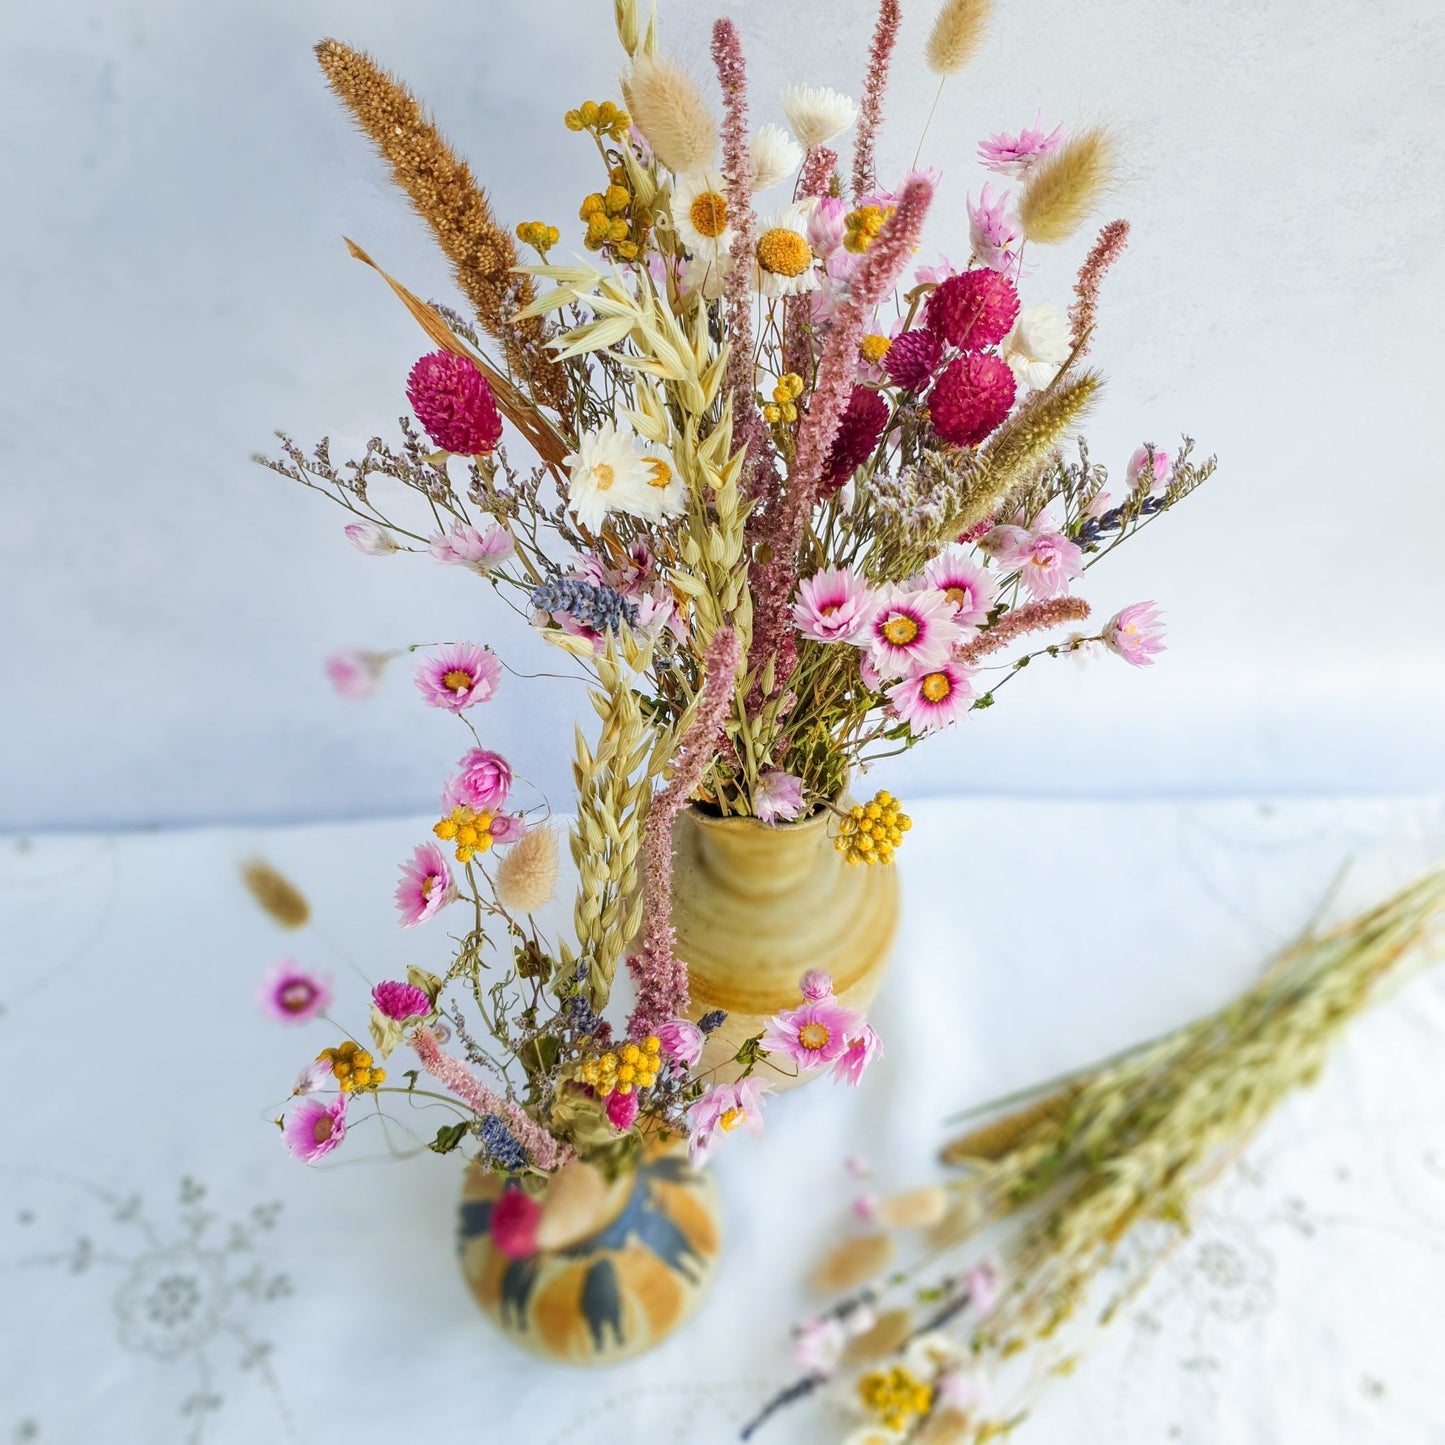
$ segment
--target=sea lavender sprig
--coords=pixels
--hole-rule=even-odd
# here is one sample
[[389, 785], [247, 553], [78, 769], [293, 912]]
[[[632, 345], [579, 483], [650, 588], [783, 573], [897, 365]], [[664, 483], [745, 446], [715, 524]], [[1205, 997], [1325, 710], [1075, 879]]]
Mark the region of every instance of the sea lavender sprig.
[[633, 627], [639, 622], [638, 605], [607, 586], [570, 579], [562, 579], [543, 584], [535, 588], [530, 595], [531, 606], [542, 613], [567, 615], [584, 628], [597, 633], [618, 632], [624, 622]]

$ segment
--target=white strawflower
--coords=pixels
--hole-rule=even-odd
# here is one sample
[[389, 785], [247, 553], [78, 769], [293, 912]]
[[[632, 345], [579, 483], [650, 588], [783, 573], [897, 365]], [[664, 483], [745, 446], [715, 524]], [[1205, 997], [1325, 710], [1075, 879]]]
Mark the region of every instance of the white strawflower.
[[1046, 303], [1023, 308], [1003, 343], [1004, 356], [1020, 385], [1036, 390], [1049, 386], [1072, 350], [1071, 329], [1065, 316], [1056, 308]]
[[815, 257], [808, 240], [808, 226], [813, 206], [807, 202], [794, 202], [759, 224], [754, 261], [754, 288], [769, 299], [816, 290], [819, 284], [815, 268]]
[[732, 219], [729, 214], [726, 187], [719, 171], [709, 169], [687, 173], [678, 179], [672, 201], [672, 213], [677, 232], [692, 257], [714, 259], [727, 252], [733, 237]]
[[767, 190], [793, 175], [800, 167], [804, 158], [802, 149], [783, 127], [775, 124], [766, 124], [754, 136], [751, 143], [752, 187], [754, 191]]
[[579, 440], [578, 449], [563, 460], [569, 471], [568, 506], [580, 523], [594, 531], [600, 527], [609, 513], [619, 511], [650, 521], [681, 513], [685, 506], [685, 488], [670, 461], [647, 453], [636, 434], [620, 431], [610, 421]]
[[836, 137], [853, 125], [857, 116], [857, 107], [852, 99], [827, 87], [793, 86], [783, 93], [783, 106], [794, 134], [805, 149], [810, 150]]
[[727, 251], [716, 255], [696, 254], [688, 261], [682, 279], [682, 288], [685, 293], [700, 292], [704, 299], [711, 301], [720, 298], [725, 291], [727, 279], [733, 264]]

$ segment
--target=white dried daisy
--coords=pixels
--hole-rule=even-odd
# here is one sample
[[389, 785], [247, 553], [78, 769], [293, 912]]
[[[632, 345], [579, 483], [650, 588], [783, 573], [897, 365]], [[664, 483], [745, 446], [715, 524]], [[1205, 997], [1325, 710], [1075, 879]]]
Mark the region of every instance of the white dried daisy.
[[639, 438], [609, 422], [580, 438], [577, 449], [563, 460], [569, 471], [567, 506], [582, 525], [596, 531], [610, 512], [619, 511], [650, 521], [681, 512], [685, 504], [685, 489], [671, 462], [647, 452]]
[[690, 253], [696, 258], [715, 258], [727, 252], [734, 234], [725, 184], [720, 173], [712, 168], [688, 173], [678, 179], [672, 201], [674, 223], [679, 236]]
[[800, 167], [804, 158], [802, 149], [783, 127], [771, 123], [762, 127], [754, 136], [751, 143], [752, 187], [754, 191], [767, 190], [793, 175]]
[[754, 257], [754, 286], [764, 297], [775, 298], [815, 290], [819, 285], [815, 267], [815, 257], [807, 238], [812, 205], [804, 202], [794, 202], [759, 224]]
[[1072, 349], [1071, 328], [1065, 316], [1056, 308], [1046, 303], [1023, 308], [1002, 344], [1003, 353], [1019, 385], [1036, 390], [1046, 387], [1052, 382]]
[[810, 150], [836, 137], [853, 125], [857, 116], [857, 107], [852, 99], [827, 87], [793, 86], [783, 92], [783, 106], [793, 133], [804, 148]]

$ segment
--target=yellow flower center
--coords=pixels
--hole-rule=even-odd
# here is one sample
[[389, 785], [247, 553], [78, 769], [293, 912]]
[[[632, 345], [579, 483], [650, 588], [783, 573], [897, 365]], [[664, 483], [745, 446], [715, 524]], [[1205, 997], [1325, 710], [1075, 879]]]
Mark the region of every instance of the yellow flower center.
[[871, 365], [875, 365], [881, 361], [887, 353], [892, 344], [889, 338], [880, 334], [871, 334], [864, 337], [860, 345], [860, 353], [865, 362]]
[[668, 464], [659, 458], [648, 458], [646, 464], [652, 472], [647, 485], [659, 489], [665, 489], [670, 483], [673, 475], [672, 470]]
[[701, 235], [709, 239], [715, 239], [723, 233], [727, 225], [727, 198], [716, 192], [708, 191], [700, 194], [694, 199], [689, 209], [689, 218], [694, 229]]
[[969, 594], [965, 588], [958, 586], [952, 586], [944, 590], [944, 597], [951, 604], [961, 607], [969, 601]]
[[802, 1026], [799, 1030], [798, 1038], [801, 1045], [811, 1051], [819, 1051], [827, 1045], [831, 1037], [829, 1029], [823, 1023], [816, 1021], [810, 1021]]
[[916, 639], [920, 630], [914, 619], [904, 614], [898, 614], [888, 620], [882, 627], [883, 636], [894, 646], [905, 646]]
[[935, 703], [945, 700], [950, 694], [952, 690], [952, 683], [946, 674], [942, 672], [933, 672], [925, 676], [921, 684], [921, 692], [926, 699]]
[[719, 1125], [724, 1132], [732, 1132], [746, 1119], [746, 1111], [739, 1107], [734, 1107], [725, 1112], [720, 1118]]
[[468, 690], [473, 684], [472, 674], [467, 670], [458, 668], [450, 670], [444, 674], [442, 681], [444, 686], [449, 690], [458, 693]]
[[827, 603], [820, 610], [820, 615], [824, 617], [830, 617], [841, 610], [842, 603]]
[[313, 1140], [319, 1144], [328, 1141], [334, 1132], [334, 1122], [329, 1115], [324, 1115], [317, 1119], [313, 1127]]
[[765, 232], [757, 241], [757, 257], [760, 267], [768, 272], [790, 278], [799, 276], [813, 264], [813, 254], [805, 238], [797, 232], [786, 228], [774, 228]]
[[598, 488], [605, 491], [611, 488], [617, 478], [613, 467], [606, 463], [597, 463], [591, 469], [594, 481]]
[[435, 875], [428, 875], [422, 880], [421, 887], [421, 894], [424, 899], [429, 899], [438, 881]]

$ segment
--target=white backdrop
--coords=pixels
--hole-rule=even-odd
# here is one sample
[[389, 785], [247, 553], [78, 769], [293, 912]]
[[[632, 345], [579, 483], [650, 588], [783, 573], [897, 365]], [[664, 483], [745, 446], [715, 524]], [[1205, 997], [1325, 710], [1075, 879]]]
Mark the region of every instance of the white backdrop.
[[[444, 265], [324, 88], [308, 47], [326, 33], [373, 50], [420, 92], [493, 192], [501, 217], [570, 220], [594, 178], [588, 146], [559, 123], [566, 107], [610, 93], [617, 60], [602, 0], [460, 6], [435, 0], [85, 0], [25, 8], [8, 0], [0, 62], [3, 493], [0, 540], [0, 829], [351, 816], [425, 809], [459, 747], [457, 729], [418, 707], [404, 675], [365, 706], [334, 699], [319, 672], [327, 651], [466, 635], [495, 642], [523, 669], [537, 665], [474, 581], [421, 560], [361, 558], [340, 540], [341, 514], [246, 461], [279, 424], [306, 442], [330, 431], [339, 451], [392, 428], [421, 336], [375, 277], [346, 257], [339, 236], [351, 234], [422, 295], [451, 298]], [[1096, 457], [1118, 465], [1141, 439], [1168, 445], [1186, 428], [1223, 461], [1208, 489], [1091, 577], [1097, 610], [1152, 596], [1167, 609], [1172, 647], [1151, 675], [1106, 665], [1021, 678], [1000, 706], [893, 772], [907, 791], [1156, 792], [1409, 789], [1445, 782], [1442, 751], [1445, 482], [1432, 428], [1442, 380], [1445, 26], [1438, 0], [1215, 0], [1006, 3], [980, 61], [946, 93], [924, 157], [946, 173], [930, 244], [959, 237], [978, 137], [1032, 121], [1112, 120], [1129, 163], [1112, 210], [1134, 221], [1134, 247], [1108, 284], [1098, 355], [1113, 383], [1091, 429]], [[733, 0], [750, 46], [758, 122], [791, 79], [857, 90], [872, 4]], [[512, 681], [485, 719], [491, 740], [542, 783], [563, 789], [573, 695]], [[907, 166], [933, 87], [909, 79], [933, 6], [911, 0], [881, 158], [885, 177]], [[703, 72], [711, 5], [671, 3], [666, 36]], [[1074, 250], [1037, 272], [1030, 299], [1066, 300]]]

